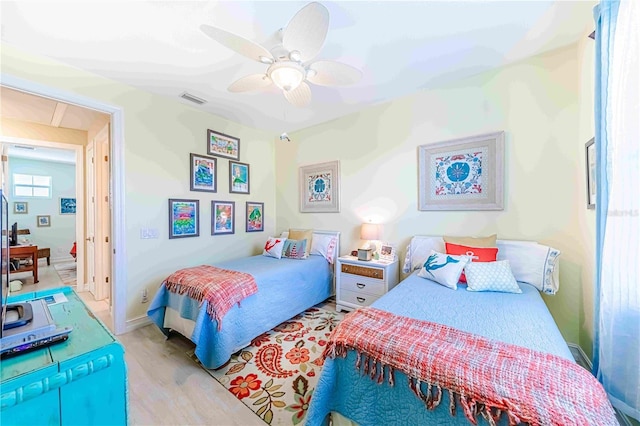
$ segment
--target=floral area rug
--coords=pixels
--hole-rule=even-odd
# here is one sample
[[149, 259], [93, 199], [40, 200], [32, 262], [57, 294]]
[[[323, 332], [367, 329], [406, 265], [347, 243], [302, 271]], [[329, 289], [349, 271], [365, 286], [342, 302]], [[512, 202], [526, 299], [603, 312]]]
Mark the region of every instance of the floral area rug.
[[205, 370], [255, 413], [266, 423], [272, 425], [298, 425], [304, 423], [307, 410], [323, 364], [322, 353], [331, 332], [345, 315], [318, 307], [313, 307], [254, 339], [248, 347], [233, 355], [229, 363], [217, 370]]
[[66, 263], [53, 264], [54, 268], [65, 286], [75, 286], [77, 282], [76, 269], [77, 264], [74, 262], [70, 262]]

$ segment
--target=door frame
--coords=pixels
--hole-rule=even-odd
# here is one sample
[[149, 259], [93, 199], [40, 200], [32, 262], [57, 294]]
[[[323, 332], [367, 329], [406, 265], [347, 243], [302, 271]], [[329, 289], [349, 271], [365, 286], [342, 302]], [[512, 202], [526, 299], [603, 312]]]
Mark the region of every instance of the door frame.
[[113, 253], [111, 265], [112, 289], [111, 293], [112, 297], [113, 330], [115, 334], [126, 333], [127, 277], [125, 220], [124, 163], [124, 113], [121, 107], [99, 101], [95, 99], [42, 84], [20, 78], [4, 73], [0, 73], [0, 81], [3, 86], [40, 96], [54, 99], [102, 112], [111, 115], [110, 123], [111, 129], [110, 140], [111, 160], [110, 199], [112, 204], [111, 213], [111, 230]]
[[[78, 192], [78, 186], [84, 182], [84, 146], [72, 144], [42, 140], [2, 136], [2, 142], [8, 144], [14, 144], [63, 149], [75, 152], [75, 173], [76, 189], [75, 193], [76, 199], [75, 229], [76, 241], [84, 241], [84, 226], [85, 216], [84, 212], [85, 194]], [[84, 249], [84, 245], [79, 244], [76, 249], [78, 258], [83, 261], [77, 263], [77, 277], [84, 277], [85, 273], [84, 262], [85, 256]], [[86, 282], [77, 282], [78, 291], [83, 291], [86, 286]], [[9, 157], [9, 169], [10, 165], [11, 157]]]

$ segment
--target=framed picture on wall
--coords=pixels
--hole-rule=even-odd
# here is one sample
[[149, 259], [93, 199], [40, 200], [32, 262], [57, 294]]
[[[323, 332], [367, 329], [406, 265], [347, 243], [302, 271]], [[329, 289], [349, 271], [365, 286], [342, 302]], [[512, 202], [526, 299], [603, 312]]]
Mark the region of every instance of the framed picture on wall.
[[190, 191], [217, 192], [217, 158], [190, 153]]
[[13, 205], [13, 213], [16, 214], [27, 214], [28, 212], [28, 203], [26, 202], [14, 202]]
[[586, 165], [587, 209], [595, 209], [596, 199], [596, 153], [594, 140], [596, 139], [592, 138], [585, 144]]
[[257, 232], [264, 231], [264, 203], [260, 202], [246, 202], [246, 232]]
[[299, 190], [300, 212], [340, 212], [340, 164], [338, 160], [329, 162], [299, 167]]
[[74, 198], [60, 197], [59, 202], [59, 212], [61, 215], [66, 214], [76, 214], [76, 198]]
[[209, 129], [207, 131], [207, 154], [239, 161], [240, 157], [240, 139]]
[[229, 192], [231, 193], [250, 194], [250, 175], [249, 173], [250, 169], [249, 164], [231, 161], [229, 161]]
[[49, 227], [51, 226], [50, 219], [50, 215], [37, 215], [36, 219], [37, 221], [37, 227]]
[[212, 215], [211, 222], [212, 226], [211, 231], [211, 235], [234, 234], [235, 230], [235, 202], [231, 201], [212, 201]]
[[169, 199], [169, 238], [172, 239], [176, 238], [193, 237], [199, 236], [199, 200], [177, 199]]
[[418, 208], [425, 211], [434, 210], [503, 210], [504, 203], [503, 186], [504, 164], [504, 131], [418, 146], [418, 179], [419, 197]]

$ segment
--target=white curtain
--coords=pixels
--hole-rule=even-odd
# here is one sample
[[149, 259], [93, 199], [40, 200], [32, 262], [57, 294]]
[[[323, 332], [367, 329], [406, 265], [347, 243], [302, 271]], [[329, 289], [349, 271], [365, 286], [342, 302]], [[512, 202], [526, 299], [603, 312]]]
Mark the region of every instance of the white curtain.
[[596, 217], [598, 227], [596, 289], [596, 336], [594, 344], [594, 372], [608, 393], [613, 405], [626, 414], [640, 421], [640, 162], [640, 0], [603, 0], [596, 8], [596, 30], [597, 44], [596, 67], [596, 140], [598, 168], [597, 212]]

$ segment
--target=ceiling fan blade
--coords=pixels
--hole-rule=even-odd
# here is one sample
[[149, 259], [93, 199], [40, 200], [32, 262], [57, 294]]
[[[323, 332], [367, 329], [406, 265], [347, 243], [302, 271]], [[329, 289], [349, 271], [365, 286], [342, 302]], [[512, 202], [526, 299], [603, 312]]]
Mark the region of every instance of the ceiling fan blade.
[[284, 95], [288, 102], [298, 107], [305, 107], [310, 103], [311, 99], [311, 91], [309, 86], [303, 81], [297, 88], [291, 91], [283, 91]]
[[314, 73], [308, 73], [307, 78], [308, 81], [317, 85], [326, 86], [338, 86], [354, 84], [362, 78], [362, 72], [359, 70], [349, 65], [343, 63], [332, 61], [318, 61], [313, 63], [308, 67], [315, 72], [315, 75], [310, 75]]
[[228, 91], [233, 92], [241, 92], [250, 91], [266, 87], [272, 84], [272, 80], [268, 76], [264, 74], [253, 74], [241, 78], [232, 83], [228, 88]]
[[250, 40], [219, 28], [207, 25], [201, 25], [200, 28], [204, 33], [221, 44], [249, 58], [260, 62], [264, 62], [263, 58], [273, 61], [273, 56], [266, 48]]
[[289, 52], [296, 51], [300, 52], [300, 61], [305, 62], [311, 59], [317, 55], [322, 47], [326, 38], [329, 22], [329, 13], [326, 7], [316, 2], [312, 2], [297, 12], [289, 22], [286, 27], [283, 34], [283, 45]]

